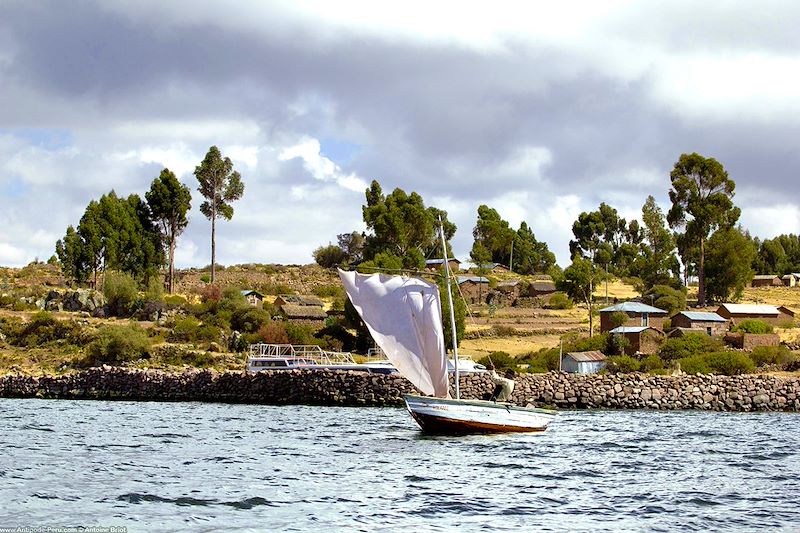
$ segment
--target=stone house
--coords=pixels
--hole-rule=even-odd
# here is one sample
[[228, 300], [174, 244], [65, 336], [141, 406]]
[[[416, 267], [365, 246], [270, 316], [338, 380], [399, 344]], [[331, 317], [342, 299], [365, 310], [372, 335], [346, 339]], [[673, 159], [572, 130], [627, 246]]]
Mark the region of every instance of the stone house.
[[457, 279], [460, 291], [466, 301], [470, 304], [475, 304], [482, 303], [487, 297], [489, 293], [489, 281], [487, 278], [479, 276], [458, 276]]
[[787, 309], [783, 312], [777, 307], [769, 305], [741, 304], [723, 303], [717, 310], [717, 314], [731, 321], [734, 326], [747, 319], [760, 320], [775, 325], [793, 321], [793, 312]]
[[287, 320], [296, 323], [304, 324], [320, 328], [324, 326], [324, 323], [328, 316], [326, 312], [321, 307], [308, 305], [300, 305], [288, 303], [280, 306], [281, 311], [285, 316]]
[[628, 319], [623, 326], [629, 326], [650, 327], [658, 329], [662, 329], [663, 324], [667, 317], [667, 311], [638, 302], [630, 301], [621, 303], [600, 310], [600, 332], [606, 332], [612, 329], [611, 317], [613, 313], [618, 312], [626, 313]]
[[774, 275], [756, 275], [751, 282], [751, 287], [783, 286], [784, 284], [780, 276]]
[[[443, 268], [444, 260], [442, 257], [437, 259], [428, 259], [425, 266], [426, 270], [433, 271], [441, 270]], [[450, 258], [448, 261], [448, 267], [451, 272], [458, 272], [460, 268], [461, 261], [455, 258]]]
[[657, 352], [665, 335], [661, 330], [646, 326], [620, 326], [609, 331], [613, 335], [622, 335], [628, 342], [624, 349], [626, 355], [644, 354], [649, 355]]
[[562, 357], [561, 370], [568, 373], [593, 374], [598, 372], [605, 367], [606, 356], [601, 351], [589, 351], [585, 352], [568, 352]]
[[257, 291], [253, 290], [240, 290], [241, 293], [247, 301], [249, 305], [256, 307], [261, 307], [263, 300], [264, 296]]
[[789, 287], [793, 287], [800, 286], [800, 273], [790, 273], [782, 276], [783, 285]]
[[499, 263], [488, 263], [486, 264], [479, 264], [475, 265], [475, 269], [480, 269], [488, 271], [488, 272], [497, 274], [500, 273], [509, 273], [510, 269], [506, 266]]
[[683, 311], [673, 315], [670, 319], [670, 323], [673, 328], [682, 328], [702, 331], [709, 335], [716, 336], [722, 336], [728, 329], [728, 321], [724, 318], [716, 313], [708, 312], [701, 312]]
[[274, 300], [274, 305], [278, 307], [282, 307], [287, 304], [290, 304], [304, 306], [314, 306], [322, 308], [324, 306], [324, 302], [316, 296], [312, 295], [280, 295]]
[[520, 290], [521, 280], [517, 279], [512, 279], [510, 280], [501, 281], [496, 284], [494, 292], [494, 302], [499, 303], [497, 304], [511, 306], [515, 304], [520, 295]]

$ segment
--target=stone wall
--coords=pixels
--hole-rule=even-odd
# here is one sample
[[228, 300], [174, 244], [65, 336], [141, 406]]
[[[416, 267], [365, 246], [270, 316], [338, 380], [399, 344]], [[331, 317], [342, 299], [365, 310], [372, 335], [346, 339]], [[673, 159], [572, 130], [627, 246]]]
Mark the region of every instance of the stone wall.
[[[105, 366], [62, 376], [37, 377], [18, 375], [0, 375], [0, 397], [25, 397], [112, 400], [196, 401], [285, 405], [291, 404], [359, 406], [403, 406], [402, 394], [415, 392], [414, 388], [405, 378], [356, 372], [308, 370], [263, 372], [255, 374], [191, 370], [176, 374], [153, 370], [136, 370]], [[511, 401], [519, 405], [554, 406], [558, 408], [695, 409], [725, 411], [800, 411], [800, 379], [753, 375], [728, 377], [703, 375], [659, 376], [644, 374], [610, 375], [574, 375], [551, 373], [518, 376]], [[463, 375], [460, 382], [462, 398], [481, 398], [495, 386], [486, 374]]]
[[742, 349], [746, 351], [752, 351], [754, 348], [764, 346], [778, 346], [780, 343], [780, 338], [778, 334], [758, 334], [731, 332], [725, 335], [724, 339], [726, 343], [736, 348]]

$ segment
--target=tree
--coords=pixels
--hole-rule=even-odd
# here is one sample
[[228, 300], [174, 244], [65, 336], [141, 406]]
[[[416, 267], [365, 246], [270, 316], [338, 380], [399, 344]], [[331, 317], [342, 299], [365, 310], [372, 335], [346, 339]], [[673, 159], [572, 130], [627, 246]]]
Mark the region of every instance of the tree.
[[380, 255], [384, 263], [397, 264], [392, 258], [396, 258], [403, 268], [416, 269], [424, 267], [425, 258], [437, 253], [441, 254], [441, 245], [439, 241], [439, 217], [441, 216], [445, 237], [448, 241], [455, 234], [456, 226], [447, 220], [447, 213], [434, 207], [426, 208], [422, 198], [416, 191], [409, 194], [398, 188], [385, 197], [378, 182], [374, 180], [366, 191], [366, 204], [362, 208], [363, 217], [369, 231], [363, 251], [363, 257], [367, 263], [373, 261]]
[[201, 213], [211, 221], [211, 284], [215, 281], [215, 227], [217, 218], [231, 219], [234, 211], [230, 203], [241, 198], [245, 189], [239, 172], [233, 170], [233, 163], [228, 157], [222, 158], [220, 151], [216, 146], [211, 146], [203, 161], [195, 168], [194, 175], [198, 178], [199, 185], [198, 190], [206, 200], [200, 207]]
[[581, 213], [573, 225], [573, 234], [576, 238], [570, 241], [569, 245], [572, 256], [577, 256], [588, 258], [597, 265], [602, 265], [618, 275], [625, 275], [638, 254], [638, 248], [644, 237], [643, 233], [636, 219], [627, 224], [625, 219], [618, 216], [616, 209], [602, 202], [597, 211]]
[[735, 183], [731, 180], [721, 164], [713, 158], [706, 158], [696, 153], [681, 155], [670, 175], [672, 186], [669, 195], [672, 205], [667, 218], [671, 229], [683, 228], [686, 236], [685, 249], [690, 250], [692, 244], [696, 244], [698, 252], [698, 305], [704, 306], [706, 298], [705, 275], [705, 244], [710, 232], [719, 228], [731, 228], [739, 218], [740, 210], [733, 205], [732, 199], [734, 195]]
[[513, 271], [523, 274], [546, 273], [552, 268], [556, 261], [555, 256], [549, 249], [546, 243], [537, 241], [534, 234], [525, 221], [523, 221], [516, 233], [514, 239], [514, 252]]
[[636, 273], [643, 281], [645, 291], [656, 285], [668, 285], [673, 279], [671, 273], [679, 276], [679, 266], [675, 252], [676, 245], [674, 236], [666, 226], [665, 216], [660, 208], [656, 203], [653, 196], [649, 196], [642, 208], [642, 217], [644, 225], [644, 242], [640, 245], [641, 252], [640, 256], [636, 261]]
[[755, 245], [748, 235], [742, 232], [740, 228], [722, 228], [714, 232], [708, 240], [706, 253], [707, 257], [706, 264], [707, 284], [706, 291], [709, 298], [720, 302], [740, 299], [744, 289], [753, 277], [752, 263], [757, 254]]
[[178, 181], [174, 173], [164, 167], [158, 178], [154, 179], [149, 190], [145, 195], [154, 222], [159, 225], [167, 248], [169, 269], [168, 278], [168, 293], [172, 293], [174, 289], [174, 257], [177, 238], [184, 230], [188, 224], [187, 213], [191, 206], [191, 194], [189, 188]]
[[345, 261], [346, 255], [341, 247], [329, 243], [327, 246], [321, 246], [314, 250], [313, 255], [315, 262], [324, 268], [331, 268], [335, 266], [340, 265]]
[[507, 265], [510, 263], [511, 246], [517, 233], [510, 227], [508, 222], [502, 219], [496, 210], [485, 205], [480, 205], [478, 209], [478, 216], [476, 224], [473, 230], [474, 244], [470, 255], [473, 261], [480, 264], [479, 259], [485, 259], [488, 254], [490, 258], [489, 262], [495, 262]]
[[571, 265], [564, 269], [562, 276], [556, 283], [557, 288], [562, 291], [575, 300], [583, 301], [587, 307], [589, 315], [589, 322], [590, 336], [593, 336], [593, 290], [602, 275], [592, 262], [586, 258], [574, 257]]

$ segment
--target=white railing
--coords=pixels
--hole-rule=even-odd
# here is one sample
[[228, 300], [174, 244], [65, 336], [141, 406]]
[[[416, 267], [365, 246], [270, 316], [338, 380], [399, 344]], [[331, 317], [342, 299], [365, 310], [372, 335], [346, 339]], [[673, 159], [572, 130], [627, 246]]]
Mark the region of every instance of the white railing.
[[268, 344], [263, 343], [249, 345], [249, 358], [278, 358], [301, 359], [308, 361], [312, 361], [318, 364], [354, 364], [355, 362], [350, 352], [344, 352], [326, 351], [315, 345]]

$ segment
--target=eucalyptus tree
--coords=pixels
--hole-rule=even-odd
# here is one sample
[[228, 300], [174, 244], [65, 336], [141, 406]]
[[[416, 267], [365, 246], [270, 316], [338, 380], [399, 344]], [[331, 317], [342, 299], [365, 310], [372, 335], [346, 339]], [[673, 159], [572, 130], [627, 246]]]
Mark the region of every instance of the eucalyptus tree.
[[229, 157], [223, 158], [217, 146], [211, 146], [201, 164], [196, 167], [194, 173], [199, 183], [198, 190], [206, 200], [200, 206], [201, 213], [211, 221], [211, 283], [215, 281], [215, 270], [216, 249], [215, 242], [216, 220], [220, 218], [231, 220], [234, 210], [230, 203], [241, 198], [245, 189], [239, 172], [233, 170], [233, 164]]
[[187, 186], [179, 182], [174, 173], [167, 168], [163, 168], [158, 178], [154, 179], [149, 190], [145, 195], [153, 220], [159, 225], [164, 238], [164, 243], [167, 249], [169, 266], [168, 277], [168, 293], [172, 293], [174, 289], [174, 256], [178, 236], [182, 233], [188, 224], [187, 213], [191, 207], [191, 192]]
[[[696, 244], [698, 281], [698, 305], [703, 306], [706, 300], [705, 265], [705, 246], [709, 233], [717, 229], [731, 228], [739, 218], [740, 210], [733, 203], [735, 184], [723, 167], [716, 159], [704, 157], [696, 153], [681, 155], [670, 174], [672, 187], [668, 194], [673, 205], [668, 214], [667, 219], [671, 228], [683, 230], [685, 237], [682, 243], [685, 251], [691, 251]], [[683, 257], [685, 265], [688, 258]]]
[[706, 291], [709, 298], [721, 302], [740, 299], [744, 289], [753, 277], [752, 265], [757, 253], [756, 245], [747, 233], [743, 232], [740, 228], [720, 228], [710, 236], [706, 244], [706, 262], [705, 267], [707, 280]]

